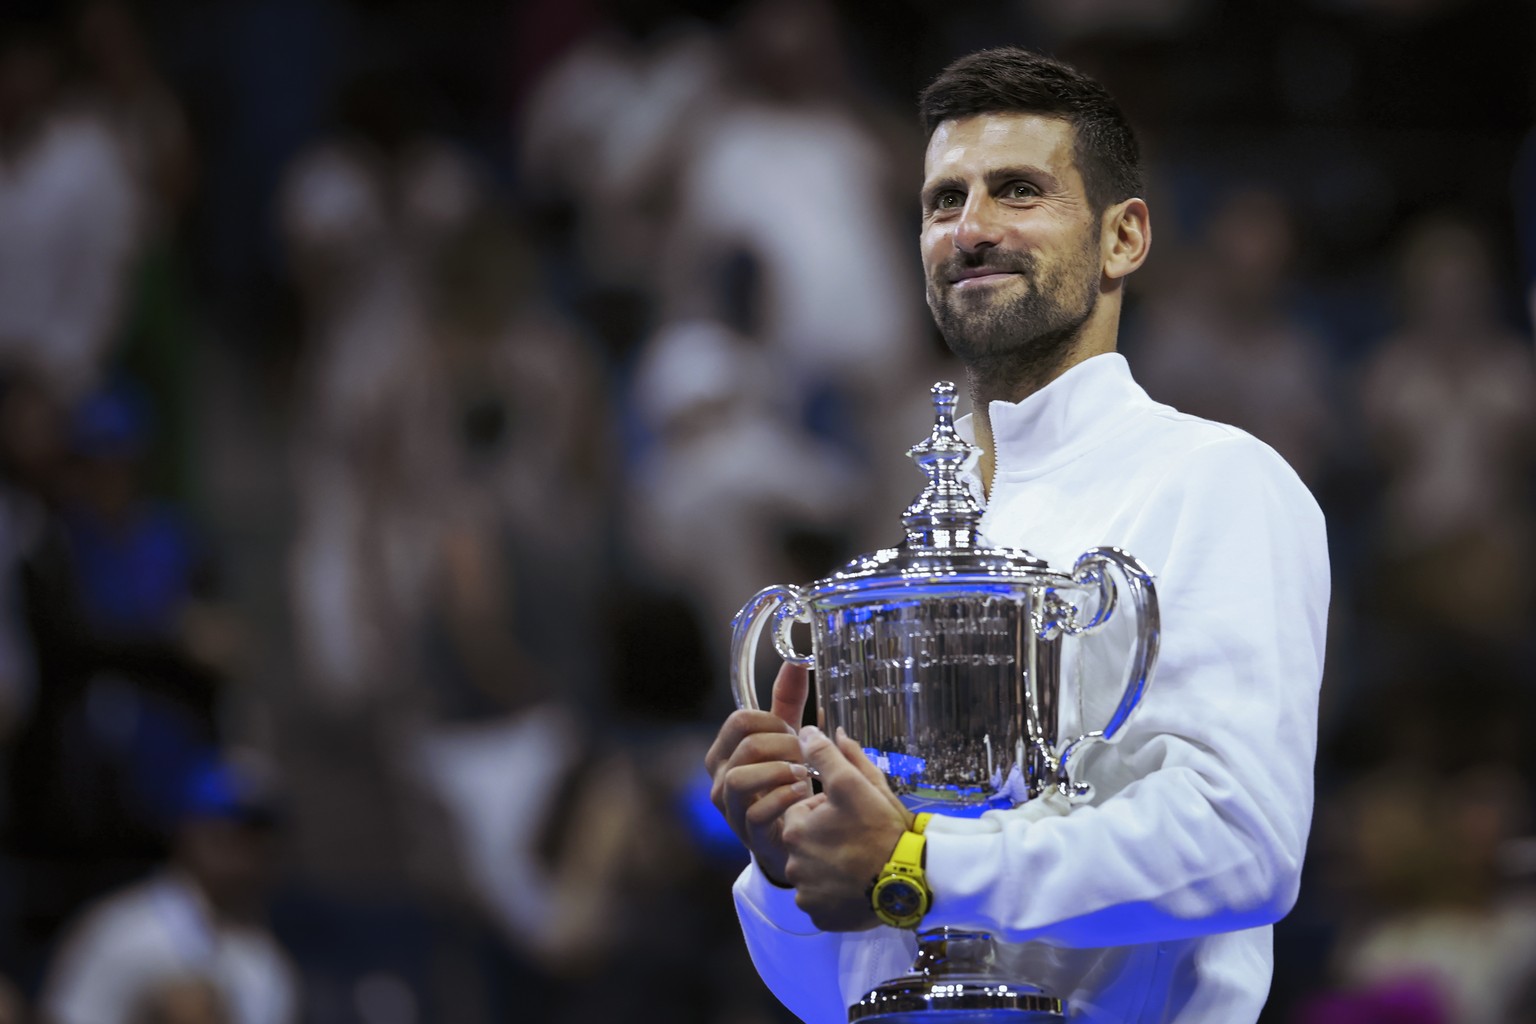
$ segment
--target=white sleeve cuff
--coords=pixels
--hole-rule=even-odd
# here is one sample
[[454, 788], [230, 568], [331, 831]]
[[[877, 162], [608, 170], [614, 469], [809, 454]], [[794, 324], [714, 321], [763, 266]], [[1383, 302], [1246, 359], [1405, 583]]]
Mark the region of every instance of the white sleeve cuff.
[[808, 915], [795, 904], [796, 894], [794, 888], [782, 888], [769, 881], [754, 859], [742, 872], [734, 886], [738, 900], [755, 911], [764, 920], [780, 931], [800, 935], [814, 935], [820, 932]]

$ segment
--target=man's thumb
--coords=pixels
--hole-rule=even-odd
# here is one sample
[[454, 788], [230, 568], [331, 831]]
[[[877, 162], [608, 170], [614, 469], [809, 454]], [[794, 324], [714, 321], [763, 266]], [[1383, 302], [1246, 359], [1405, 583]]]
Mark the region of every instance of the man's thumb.
[[828, 736], [815, 726], [807, 725], [800, 730], [799, 734], [802, 756], [806, 764], [820, 776], [824, 793], [829, 791], [843, 774], [853, 769], [844, 755]]
[[809, 674], [805, 666], [787, 662], [780, 667], [772, 691], [772, 712], [793, 730], [799, 730], [809, 695]]

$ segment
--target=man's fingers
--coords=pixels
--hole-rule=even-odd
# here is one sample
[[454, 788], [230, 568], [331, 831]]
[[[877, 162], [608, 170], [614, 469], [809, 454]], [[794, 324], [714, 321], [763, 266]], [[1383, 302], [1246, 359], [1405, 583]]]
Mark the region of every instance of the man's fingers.
[[781, 666], [774, 683], [772, 693], [772, 713], [791, 728], [798, 730], [802, 721], [809, 693], [809, 673], [805, 666], [786, 662]]
[[765, 733], [795, 738], [796, 729], [789, 726], [781, 719], [769, 712], [742, 709], [734, 712], [726, 719], [705, 757], [706, 769], [712, 777], [717, 777], [721, 768], [736, 757], [744, 741], [756, 735]]
[[807, 798], [794, 803], [785, 812], [786, 829], [792, 821], [797, 826], [803, 822], [804, 817], [820, 808], [829, 802], [828, 795], [824, 792], [818, 792]]
[[770, 825], [796, 803], [811, 796], [810, 782], [802, 780], [781, 786], [762, 795], [747, 808], [744, 819], [747, 826], [754, 829], [762, 829]]
[[[806, 777], [801, 750], [797, 738], [787, 733], [757, 733], [748, 736], [739, 743], [724, 763], [717, 766], [711, 786], [711, 797], [717, 807], [725, 811], [733, 792], [746, 792], [777, 785], [792, 780], [779, 777], [784, 772], [794, 772], [797, 779]], [[746, 769], [761, 769], [753, 773]]]
[[743, 810], [770, 791], [785, 786], [808, 781], [808, 772], [802, 764], [780, 761], [737, 766], [726, 772], [724, 786], [729, 804]]
[[[804, 763], [819, 774], [824, 792], [832, 793], [861, 773], [849, 761], [848, 756], [816, 726], [805, 726], [800, 732], [800, 746]], [[858, 757], [861, 761], [866, 760], [860, 751]]]

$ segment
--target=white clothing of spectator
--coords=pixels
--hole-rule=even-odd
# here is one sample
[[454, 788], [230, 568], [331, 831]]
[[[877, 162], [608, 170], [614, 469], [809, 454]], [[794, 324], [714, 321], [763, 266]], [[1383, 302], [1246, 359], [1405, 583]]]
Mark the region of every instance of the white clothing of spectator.
[[478, 209], [479, 189], [470, 163], [450, 147], [422, 138], [386, 154], [360, 141], [336, 139], [301, 157], [288, 176], [281, 202], [282, 223], [305, 297], [313, 355], [306, 373], [303, 448], [298, 454], [302, 522], [293, 568], [303, 649], [312, 677], [338, 698], [352, 697], [391, 673], [394, 647], [419, 614], [444, 476], [451, 467], [443, 384], [433, 349], [432, 318], [434, 274], [443, 248]]
[[905, 241], [911, 226], [902, 220], [911, 203], [896, 165], [902, 138], [884, 129], [882, 113], [859, 102], [834, 8], [818, 0], [760, 0], [745, 7], [734, 38], [737, 85], [697, 127], [678, 189], [677, 224], [669, 251], [670, 307], [687, 315], [709, 309], [710, 268], [722, 259], [746, 255], [757, 273], [750, 331], [758, 335], [789, 377], [811, 387], [832, 384], [851, 395], [890, 395], [888, 386], [919, 354], [926, 329], [918, 298], [919, 270]]
[[1536, 368], [1527, 342], [1500, 323], [1487, 240], [1471, 225], [1438, 218], [1419, 225], [1402, 249], [1400, 275], [1404, 309], [1403, 324], [1382, 343], [1365, 368], [1361, 396], [1367, 427], [1388, 471], [1386, 530], [1393, 552], [1408, 556], [1448, 539], [1485, 533], [1510, 520], [1529, 521], [1530, 511], [1522, 480], [1536, 453]]
[[603, 285], [648, 285], [657, 267], [655, 253], [668, 224], [663, 195], [671, 186], [689, 123], [720, 87], [719, 60], [714, 36], [681, 22], [644, 35], [612, 29], [598, 31], [575, 47], [539, 82], [523, 114], [519, 139], [525, 178], [545, 199], [569, 199], [576, 204], [576, 240], [586, 272]]
[[896, 219], [876, 201], [880, 192], [869, 184], [887, 174], [885, 155], [853, 119], [837, 111], [788, 110], [744, 104], [722, 113], [707, 136], [684, 182], [680, 213], [691, 247], [720, 252], [738, 248], [751, 253], [759, 263], [766, 289], [762, 330], [765, 343], [792, 367], [811, 376], [862, 377], [911, 357], [920, 332], [920, 311], [913, 299], [915, 268], [901, 243]]
[[[619, 877], [626, 865], [625, 837], [644, 827], [643, 796], [633, 769], [618, 753], [608, 755], [595, 776], [602, 782], [582, 788], [565, 808], [555, 802], [583, 755], [582, 728], [568, 709], [547, 701], [501, 721], [450, 726], [424, 738], [419, 748], [419, 772], [444, 809], [463, 863], [463, 877], [508, 942], [555, 973], [578, 973], [588, 968], [612, 947]], [[551, 863], [539, 851], [540, 838], [554, 817], [568, 814], [580, 832], [569, 845], [571, 855]]]
[[236, 923], [215, 915], [191, 877], [172, 869], [110, 897], [92, 909], [66, 936], [39, 1003], [49, 1020], [61, 1024], [130, 1024], [132, 1010], [157, 988], [181, 978], [201, 977], [218, 989], [230, 1011], [232, 1024], [291, 1024], [298, 1019], [298, 988], [293, 967], [269, 933], [254, 925]]
[[[1401, 274], [1404, 314], [1400, 328], [1382, 342], [1363, 370], [1360, 396], [1365, 428], [1385, 475], [1379, 557], [1396, 582], [1388, 588], [1406, 621], [1432, 621], [1496, 639], [1526, 636], [1536, 592], [1527, 570], [1536, 548], [1529, 474], [1536, 463], [1536, 369], [1528, 343], [1502, 324], [1497, 311], [1492, 265], [1485, 238], [1471, 225], [1438, 219], [1419, 226], [1403, 249]], [[1473, 591], [1482, 599], [1470, 603], [1462, 596]]]
[[1368, 369], [1363, 400], [1373, 433], [1394, 463], [1388, 491], [1388, 535], [1394, 548], [1406, 552], [1453, 537], [1469, 535], [1529, 513], [1521, 497], [1519, 468], [1530, 461], [1536, 420], [1536, 373], [1527, 349], [1515, 337], [1467, 333], [1455, 353], [1438, 353], [1410, 338], [1397, 338], [1383, 348]]
[[184, 106], [156, 66], [142, 27], [126, 0], [90, 0], [80, 6], [75, 23], [76, 40], [85, 68], [85, 104], [111, 132], [122, 150], [124, 162], [140, 193], [142, 205], [141, 228], [147, 241], [172, 230], [191, 199], [196, 177], [196, 163], [191, 128]]
[[96, 120], [78, 112], [46, 115], [34, 136], [12, 155], [0, 157], [0, 357], [18, 360], [37, 369], [64, 398], [83, 395], [97, 382], [120, 322], [125, 286], [138, 241], [139, 203], [134, 182], [111, 132]]
[[755, 349], [724, 326], [707, 320], [674, 324], [657, 334], [643, 358], [636, 379], [636, 401], [661, 440], [634, 473], [631, 539], [644, 562], [662, 579], [695, 595], [706, 635], [723, 642], [731, 618], [753, 592], [770, 582], [801, 582], [787, 575], [798, 571], [784, 548], [788, 533], [797, 529], [836, 532], [846, 527], [863, 484], [860, 473], [828, 445], [816, 440], [779, 415], [761, 385], [772, 378]]

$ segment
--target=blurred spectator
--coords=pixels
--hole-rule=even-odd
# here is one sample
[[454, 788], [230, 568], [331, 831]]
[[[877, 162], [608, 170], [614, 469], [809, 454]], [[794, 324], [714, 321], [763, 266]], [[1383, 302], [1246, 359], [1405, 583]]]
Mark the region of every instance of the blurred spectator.
[[[601, 364], [534, 285], [531, 258], [506, 212], [487, 195], [480, 170], [400, 102], [401, 78], [365, 76], [350, 90], [339, 130], [293, 166], [285, 196], [285, 221], [311, 332], [298, 460], [302, 521], [289, 566], [305, 676], [323, 709], [367, 760], [357, 779], [311, 828], [310, 843], [394, 887], [411, 886], [410, 899], [451, 893], [502, 937], [489, 989], [508, 992], [505, 1013], [552, 1021], [562, 979], [607, 961], [614, 917], [625, 898], [610, 879], [624, 865], [608, 833], [617, 808], [604, 800], [597, 833], [546, 857], [541, 837], [560, 824], [564, 804], [550, 804], [592, 755], [590, 720], [600, 714], [604, 579], [612, 516], [609, 420]], [[317, 783], [304, 798], [319, 808], [331, 787]], [[367, 843], [368, 836], [388, 836], [388, 854]], [[305, 755], [334, 759], [335, 747]], [[354, 799], [364, 785], [378, 800]]]
[[[606, 961], [618, 936], [613, 914], [631, 901], [621, 883], [639, 864], [630, 862], [624, 837], [640, 827], [644, 801], [633, 766], [612, 753], [584, 766], [588, 737], [569, 711], [550, 704], [499, 724], [443, 729], [423, 746], [423, 770], [447, 807], [467, 879], [507, 941], [556, 977], [589, 977]], [[551, 853], [548, 836], [552, 829], [569, 832]]]
[[711, 102], [691, 112], [680, 162], [662, 294], [663, 324], [648, 341], [633, 370], [630, 396], [650, 446], [632, 469], [628, 539], [644, 570], [656, 583], [691, 595], [716, 677], [723, 673], [730, 618], [751, 594], [770, 582], [802, 582], [824, 574], [851, 554], [869, 510], [857, 497], [879, 488], [863, 465], [874, 450], [896, 449], [907, 441], [889, 438], [893, 386], [917, 364], [924, 332], [915, 267], [900, 240], [911, 197], [891, 158], [910, 139], [889, 125], [884, 111], [861, 96], [835, 9], [817, 0], [761, 0], [741, 6], [725, 43], [729, 74]]
[[[429, 720], [419, 722], [419, 760], [410, 765], [443, 813], [455, 879], [511, 952], [499, 972], [526, 980], [512, 987], [506, 1011], [553, 1022], [591, 1019], [579, 1007], [603, 1002], [588, 983], [648, 957], [627, 945], [637, 907], [647, 894], [688, 874], [686, 852], [636, 856], [620, 840], [644, 819], [660, 843], [672, 830], [662, 788], [641, 781], [649, 771], [627, 747], [626, 731], [603, 727], [616, 696], [603, 687], [605, 644], [621, 644], [613, 618], [635, 615], [641, 630], [665, 627], [654, 605], [635, 605], [626, 588], [606, 586], [615, 481], [602, 375], [585, 344], [532, 290], [523, 248], [489, 212], [453, 252], [444, 269], [441, 313], [434, 321], [443, 382], [462, 429], [439, 500], [446, 505], [433, 617], [444, 634], [420, 679], [433, 696]], [[692, 686], [676, 672], [688, 653], [673, 645], [659, 652], [672, 691]], [[669, 692], [655, 695], [663, 707], [676, 698]], [[643, 657], [627, 647], [621, 660]]]
[[49, 510], [54, 518], [26, 561], [25, 577], [29, 627], [40, 670], [36, 712], [17, 748], [13, 776], [18, 844], [22, 849], [113, 856], [154, 850], [168, 810], [165, 800], [175, 777], [217, 740], [219, 686], [236, 648], [234, 621], [212, 600], [208, 563], [181, 513], [143, 495], [140, 464], [149, 415], [136, 391], [120, 386], [93, 395], [72, 414], [67, 441], [72, 461], [68, 488]]
[[607, 0], [599, 5], [604, 21], [555, 64], [535, 87], [520, 120], [518, 141], [524, 181], [544, 220], [568, 232], [582, 280], [596, 290], [652, 289], [657, 285], [658, 259], [670, 221], [676, 174], [700, 111], [719, 89], [721, 59], [716, 38], [697, 24], [679, 19], [669, 3], [640, 0]]
[[124, 380], [84, 400], [74, 414], [70, 441], [75, 463], [70, 500], [63, 506], [87, 627], [107, 641], [179, 644], [215, 664], [224, 659], [217, 640], [196, 630], [203, 622], [192, 612], [207, 570], [185, 517], [172, 505], [154, 500], [145, 493], [142, 468], [152, 429], [151, 411], [143, 392]]
[[113, 134], [136, 185], [142, 207], [141, 228], [149, 237], [173, 230], [192, 197], [195, 180], [195, 161], [189, 127], [181, 102], [164, 81], [150, 51], [143, 30], [126, 0], [87, 0], [75, 13], [75, 39], [83, 68], [83, 102]]
[[[442, 728], [422, 747], [422, 768], [448, 811], [455, 848], [463, 860], [463, 877], [515, 955], [500, 971], [516, 980], [503, 1009], [514, 1018], [561, 1024], [636, 1018], [692, 1024], [763, 1020], [772, 999], [751, 980], [750, 966], [738, 949], [717, 941], [731, 910], [708, 898], [741, 866], [739, 846], [717, 864], [688, 825], [685, 808], [707, 737], [680, 729], [603, 731], [583, 727], [571, 712], [552, 703], [514, 719]], [[628, 840], [639, 831], [648, 837], [643, 849]]]
[[108, 128], [95, 115], [66, 105], [62, 83], [63, 67], [60, 44], [51, 23], [9, 19], [0, 22], [0, 357], [29, 363], [68, 401], [85, 393], [97, 382], [118, 332], [124, 288], [135, 252], [141, 215], [131, 173]]
[[216, 986], [201, 977], [175, 978], [152, 988], [139, 1002], [129, 1018], [129, 1024], [232, 1024], [222, 996]]
[[[272, 785], [259, 766], [232, 756], [206, 763], [186, 777], [180, 792], [181, 809], [170, 861], [163, 871], [100, 902], [71, 927], [51, 968], [40, 1003], [51, 1024], [137, 1024], [142, 1020], [217, 1022], [227, 1019], [231, 1024], [293, 1024], [297, 1019], [298, 994], [293, 968], [263, 922], [266, 891], [275, 862], [278, 804]], [[227, 1007], [228, 1017], [220, 1015], [218, 1002]]]
[[[654, 336], [635, 375], [636, 402], [656, 439], [649, 455], [635, 468], [629, 517], [629, 537], [644, 570], [657, 582], [693, 595], [704, 632], [715, 652], [711, 662], [717, 676], [723, 677], [731, 618], [753, 593], [772, 582], [802, 583], [833, 568], [835, 554], [845, 550], [864, 475], [841, 451], [801, 430], [782, 410], [783, 402], [768, 390], [775, 378], [763, 351], [719, 322], [698, 320], [675, 323]], [[796, 559], [795, 546], [821, 536], [821, 558]]]
[[470, 160], [436, 139], [397, 97], [400, 78], [367, 77], [354, 86], [341, 133], [304, 158], [290, 175], [285, 220], [313, 334], [299, 472], [303, 517], [291, 569], [306, 670], [323, 691], [342, 704], [402, 686], [422, 697], [435, 690], [433, 712], [452, 718], [505, 712], [557, 687], [578, 701], [596, 695], [599, 651], [582, 637], [595, 619], [611, 507], [610, 432], [601, 364], [534, 287], [530, 255]]
[[1445, 999], [1433, 983], [1417, 977], [1408, 977], [1345, 992], [1312, 993], [1305, 997], [1292, 1020], [1293, 1024], [1458, 1024], [1457, 1019], [1451, 1016]]
[[696, 121], [678, 187], [676, 222], [668, 245], [667, 318], [720, 316], [718, 267], [746, 265], [747, 317], [727, 321], [761, 341], [771, 368], [797, 411], [803, 405], [811, 425], [863, 454], [879, 429], [881, 402], [917, 355], [926, 329], [914, 248], [903, 239], [916, 227], [902, 216], [913, 208], [917, 182], [896, 173], [898, 151], [917, 142], [890, 127], [883, 109], [862, 100], [834, 6], [821, 0], [755, 0], [742, 6], [729, 39], [730, 87]]
[[[647, 574], [615, 586], [609, 544], [619, 519], [604, 379], [589, 347], [547, 304], [534, 286], [525, 248], [490, 209], [446, 256], [432, 324], [443, 388], [460, 428], [442, 488], [443, 523], [432, 618], [442, 634], [422, 668], [419, 684], [433, 696], [427, 716], [412, 725], [418, 757], [405, 770], [424, 785], [440, 812], [453, 890], [466, 893], [507, 950], [497, 964], [502, 1014], [571, 1023], [624, 1015], [633, 1004], [677, 1022], [707, 1020], [699, 988], [662, 981], [715, 954], [713, 912], [690, 897], [704, 867], [685, 832], [675, 803], [699, 756], [689, 731], [657, 722], [692, 706], [696, 659]], [[639, 852], [622, 841], [643, 823], [653, 841]]]
[[[1413, 760], [1392, 760], [1353, 786], [1326, 812], [1327, 834], [1342, 845], [1341, 873], [1334, 880], [1348, 913], [1344, 936], [1334, 953], [1334, 972], [1345, 995], [1318, 999], [1298, 1016], [1298, 1024], [1320, 1024], [1343, 1019], [1338, 1012], [1344, 999], [1352, 1000], [1359, 1020], [1422, 1020], [1429, 1024], [1502, 1024], [1519, 1019], [1536, 967], [1536, 898], [1514, 886], [1502, 869], [1504, 848], [1529, 830], [1529, 795], [1522, 780], [1508, 768], [1484, 764], [1442, 777]], [[1400, 1018], [1366, 1008], [1387, 1006], [1389, 993], [1397, 993]]]
[[1187, 412], [1241, 427], [1274, 447], [1314, 490], [1321, 486], [1336, 439], [1335, 379], [1320, 340], [1288, 308], [1292, 266], [1297, 245], [1291, 212], [1279, 192], [1246, 186], [1230, 191], [1209, 216], [1199, 245], [1187, 252], [1160, 294], [1150, 295], [1133, 352], [1137, 371], [1151, 397]]
[[418, 634], [443, 508], [439, 500], [453, 463], [450, 415], [433, 341], [433, 286], [442, 255], [479, 209], [480, 185], [468, 160], [429, 132], [405, 70], [388, 67], [359, 74], [342, 94], [339, 131], [302, 156], [289, 171], [282, 198], [282, 225], [304, 301], [309, 339], [297, 457], [301, 507], [300, 532], [292, 565], [296, 615], [306, 676], [331, 700], [346, 704], [393, 689], [410, 667], [396, 657], [398, 641]]
[[[591, 343], [539, 293], [527, 244], [500, 206], [487, 204], [447, 255], [438, 278], [432, 330], [451, 431], [446, 481], [454, 498], [444, 503], [443, 582], [449, 596], [442, 607], [455, 645], [463, 657], [490, 641], [513, 642], [521, 655], [484, 658], [476, 670], [479, 689], [504, 691], [495, 708], [501, 712], [558, 692], [564, 700], [583, 704], [599, 694], [600, 654], [589, 641], [605, 586], [614, 509], [616, 447], [605, 371]], [[507, 679], [518, 676], [521, 695], [506, 694]], [[441, 708], [447, 717], [462, 717], [465, 709]], [[423, 423], [421, 429], [442, 429], [442, 425]]]
[[1536, 464], [1536, 373], [1530, 345], [1501, 322], [1494, 273], [1486, 239], [1477, 226], [1442, 215], [1416, 224], [1400, 248], [1398, 260], [1399, 328], [1383, 341], [1365, 368], [1360, 394], [1367, 429], [1385, 478], [1377, 556], [1386, 575], [1378, 587], [1387, 615], [1409, 631], [1431, 622], [1475, 636], [1518, 642], [1536, 607], [1529, 567], [1536, 558], [1536, 515], [1530, 491], [1532, 466]]
[[187, 113], [179, 96], [168, 85], [152, 53], [144, 26], [127, 0], [89, 0], [74, 10], [73, 27], [80, 74], [78, 89], [81, 105], [110, 130], [133, 181], [140, 211], [138, 257], [127, 291], [116, 364], [131, 373], [150, 394], [157, 413], [156, 430], [148, 451], [149, 484], [157, 493], [187, 500], [196, 492], [193, 457], [199, 435], [193, 423], [198, 348], [203, 339], [193, 327], [199, 315], [185, 282], [186, 266], [181, 246], [185, 216], [196, 196], [197, 162]]
[[179, 513], [144, 497], [137, 471], [147, 413], [127, 390], [101, 392], [66, 417], [47, 388], [20, 375], [11, 379], [0, 404], [6, 467], [6, 508], [16, 510], [17, 548], [7, 586], [17, 588], [25, 617], [25, 648], [36, 679], [27, 716], [6, 753], [6, 850], [17, 872], [16, 920], [23, 926], [14, 938], [28, 978], [64, 923], [85, 902], [136, 875], [162, 854], [172, 814], [176, 779], [219, 738], [220, 684], [233, 654], [232, 623], [204, 589], [206, 561]]

